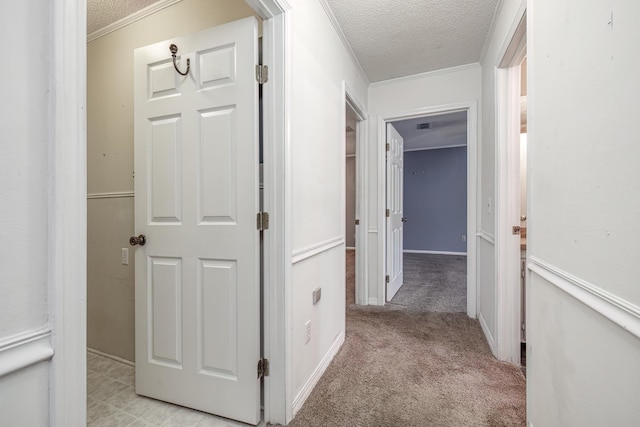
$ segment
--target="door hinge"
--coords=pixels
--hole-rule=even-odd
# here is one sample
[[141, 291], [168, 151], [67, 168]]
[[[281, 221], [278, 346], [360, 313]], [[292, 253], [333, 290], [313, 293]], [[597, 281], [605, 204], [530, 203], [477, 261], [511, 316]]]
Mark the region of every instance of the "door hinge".
[[266, 212], [261, 212], [257, 213], [257, 229], [260, 231], [268, 230], [269, 228], [269, 214]]
[[388, 209], [386, 209], [385, 213], [386, 217], [390, 217], [390, 210]]
[[266, 65], [256, 65], [256, 80], [257, 80], [259, 84], [264, 84], [269, 81], [268, 80], [268, 66]]
[[388, 143], [386, 143], [386, 151], [390, 151], [390, 144]]
[[268, 359], [263, 358], [258, 361], [257, 368], [258, 378], [262, 378], [268, 376], [269, 376], [269, 363]]
[[385, 283], [386, 283], [388, 284], [390, 280], [389, 275], [386, 275], [385, 278]]
[[512, 229], [512, 234], [515, 235], [519, 235], [521, 230], [521, 227], [519, 226], [513, 226]]

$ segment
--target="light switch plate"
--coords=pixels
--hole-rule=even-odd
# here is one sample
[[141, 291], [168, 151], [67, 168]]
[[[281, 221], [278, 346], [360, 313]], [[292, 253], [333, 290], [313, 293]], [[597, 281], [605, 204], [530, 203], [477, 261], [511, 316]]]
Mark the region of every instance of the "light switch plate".
[[305, 344], [309, 343], [311, 339], [311, 320], [308, 320], [305, 324]]

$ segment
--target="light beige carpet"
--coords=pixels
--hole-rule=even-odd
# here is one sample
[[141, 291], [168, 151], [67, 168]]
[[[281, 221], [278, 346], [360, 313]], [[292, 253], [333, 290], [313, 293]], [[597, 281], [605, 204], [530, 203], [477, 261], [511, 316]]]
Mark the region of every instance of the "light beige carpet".
[[[499, 362], [492, 356], [477, 321], [469, 318], [463, 313], [435, 313], [391, 307], [358, 307], [352, 303], [353, 286], [348, 286], [346, 342], [304, 405], [290, 425], [294, 427], [409, 426], [525, 426], [525, 379], [517, 366]], [[353, 264], [347, 253], [347, 277]]]

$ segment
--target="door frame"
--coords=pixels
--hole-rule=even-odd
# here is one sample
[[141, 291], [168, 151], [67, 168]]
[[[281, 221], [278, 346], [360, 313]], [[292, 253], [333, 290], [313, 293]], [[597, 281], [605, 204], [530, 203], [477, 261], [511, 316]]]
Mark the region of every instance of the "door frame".
[[[472, 318], [476, 318], [479, 294], [477, 288], [477, 261], [476, 257], [478, 241], [477, 235], [478, 213], [477, 203], [478, 185], [479, 181], [478, 176], [478, 104], [476, 100], [470, 101], [425, 107], [407, 111], [378, 116], [377, 120], [378, 142], [378, 170], [385, 172], [379, 173], [378, 192], [378, 200], [384, 200], [386, 205], [386, 161], [385, 157], [386, 147], [386, 123], [400, 120], [459, 111], [467, 111], [467, 236], [476, 238], [467, 238], [467, 315]], [[379, 305], [385, 304], [386, 298], [386, 286], [384, 278], [386, 274], [386, 265], [385, 261], [387, 245], [386, 238], [386, 231], [377, 248], [378, 278], [378, 295], [380, 296]], [[377, 212], [378, 230], [386, 230], [386, 219], [384, 209]]]
[[[55, 354], [52, 361], [50, 395], [50, 421], [52, 425], [84, 425], [86, 421], [86, 406], [74, 403], [86, 401], [86, 179], [86, 81], [87, 69], [86, 46], [86, 0], [57, 0], [51, 4], [53, 44], [51, 82], [53, 87], [52, 106], [55, 116], [50, 154], [52, 173], [49, 219], [51, 230], [49, 237], [50, 283], [50, 311], [52, 315], [52, 342]], [[271, 66], [270, 81], [263, 87], [264, 117], [264, 208], [271, 213], [270, 230], [265, 235], [264, 310], [264, 356], [270, 360], [270, 375], [264, 379], [264, 418], [266, 422], [286, 424], [292, 417], [292, 394], [291, 338], [286, 333], [290, 318], [290, 270], [284, 266], [290, 265], [290, 233], [285, 220], [290, 214], [289, 155], [289, 106], [290, 52], [289, 11], [293, 7], [290, 0], [245, 0], [263, 20], [263, 62]]]
[[498, 359], [519, 364], [521, 356], [520, 335], [521, 328], [520, 249], [520, 235], [512, 235], [512, 226], [520, 225], [519, 148], [520, 122], [520, 64], [526, 54], [526, 3], [517, 13], [505, 43], [502, 47], [495, 66], [496, 88], [496, 113], [495, 117], [496, 137], [495, 163], [496, 213], [495, 217], [496, 245], [495, 269], [496, 285], [495, 301], [496, 313], [495, 354]]
[[86, 405], [76, 403], [86, 401], [86, 225], [87, 218], [86, 201], [86, 182], [87, 174], [86, 151], [86, 0], [57, 0], [50, 4], [52, 49], [50, 77], [52, 118], [51, 123], [51, 143], [49, 153], [50, 178], [49, 183], [48, 235], [49, 283], [49, 305], [52, 344], [54, 355], [50, 367], [49, 408], [49, 421], [52, 426], [86, 425]]
[[291, 292], [291, 241], [290, 236], [291, 192], [290, 178], [291, 164], [289, 128], [290, 114], [289, 110], [291, 69], [290, 41], [290, 22], [289, 11], [294, 7], [290, 0], [244, 0], [263, 20], [262, 43], [262, 63], [269, 66], [269, 81], [263, 85], [263, 210], [270, 213], [269, 230], [264, 233], [263, 312], [263, 357], [270, 361], [270, 374], [264, 378], [264, 422], [286, 425], [293, 417], [292, 403], [293, 377], [292, 337], [287, 332], [292, 319]]
[[[368, 118], [364, 105], [356, 98], [355, 93], [350, 87], [346, 81], [343, 81], [344, 112], [343, 117], [344, 122], [342, 128], [346, 128], [346, 107], [349, 106], [356, 116], [356, 138], [355, 165], [356, 169], [355, 173], [356, 177], [355, 192], [355, 216], [359, 221], [359, 225], [356, 225], [355, 250], [355, 303], [358, 305], [366, 305], [368, 297], [366, 265], [367, 265], [366, 249], [362, 245], [366, 241], [367, 219], [363, 209], [366, 204], [366, 194], [362, 186], [366, 176], [366, 167], [367, 163], [363, 154], [365, 145], [367, 140]], [[342, 188], [346, 188], [346, 166], [343, 172], [343, 183]], [[346, 211], [346, 191], [345, 196], [342, 198], [345, 202], [344, 210]], [[346, 238], [346, 227], [342, 233]], [[346, 136], [342, 146], [346, 145]]]

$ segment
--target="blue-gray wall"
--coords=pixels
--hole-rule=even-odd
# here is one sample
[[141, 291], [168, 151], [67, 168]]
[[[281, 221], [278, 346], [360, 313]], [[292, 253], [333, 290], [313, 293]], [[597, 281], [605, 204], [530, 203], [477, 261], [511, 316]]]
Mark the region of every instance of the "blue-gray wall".
[[467, 160], [466, 147], [404, 152], [404, 216], [409, 220], [404, 225], [404, 250], [456, 252], [466, 252], [466, 242], [462, 242], [462, 235], [466, 235], [467, 205]]

